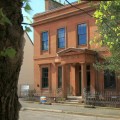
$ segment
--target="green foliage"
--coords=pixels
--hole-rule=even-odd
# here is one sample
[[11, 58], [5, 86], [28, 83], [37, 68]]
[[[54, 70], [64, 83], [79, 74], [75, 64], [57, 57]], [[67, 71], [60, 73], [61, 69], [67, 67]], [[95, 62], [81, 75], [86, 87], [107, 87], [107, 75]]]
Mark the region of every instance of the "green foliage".
[[14, 58], [16, 54], [16, 50], [10, 47], [11, 48], [6, 48], [6, 49], [0, 52], [0, 56], [2, 56], [6, 57], [7, 56], [12, 59], [13, 58]]
[[[32, 10], [29, 4], [30, 1], [28, 0], [22, 0], [23, 4], [23, 9], [24, 7], [25, 12], [30, 13], [31, 9]], [[30, 27], [25, 26], [25, 31], [27, 32], [31, 32], [32, 31]], [[26, 24], [29, 25], [30, 25], [32, 22], [28, 16], [24, 16], [25, 19], [26, 17], [26, 19], [30, 24]]]
[[33, 23], [32, 22], [28, 16], [24, 16], [24, 18], [26, 18], [29, 23]]
[[31, 32], [32, 30], [31, 31], [30, 27], [25, 26], [25, 31], [27, 32]]
[[101, 39], [103, 40], [103, 44], [110, 48], [110, 50], [117, 48], [119, 48], [118, 44], [119, 46], [120, 44], [120, 28], [119, 24], [120, 24], [119, 22], [120, 18], [120, 1], [101, 1], [99, 9], [95, 12], [94, 16], [97, 20], [96, 21], [97, 26], [98, 24], [99, 31], [102, 37]]
[[80, 1], [82, 0], [78, 0], [78, 3], [82, 2]]
[[[104, 59], [107, 61], [103, 63], [104, 64], [98, 64], [99, 68], [101, 66], [99, 65], [103, 66], [101, 68], [115, 70], [120, 70], [120, 1], [101, 1], [100, 4], [99, 8], [97, 10], [94, 14], [94, 16], [96, 19], [96, 23], [98, 27], [99, 32], [101, 37], [102, 42], [100, 43], [104, 46], [107, 46], [109, 49], [111, 53], [111, 56]], [[109, 64], [106, 64], [107, 63]]]
[[11, 21], [9, 20], [3, 12], [2, 7], [0, 10], [0, 23], [1, 25], [5, 25], [6, 23], [12, 25]]
[[30, 3], [26, 3], [25, 8], [24, 6], [24, 10], [28, 13], [32, 10], [29, 4]]
[[29, 4], [30, 1], [28, 0], [22, 0], [23, 4], [23, 6], [24, 10], [28, 13], [32, 10], [31, 6]]

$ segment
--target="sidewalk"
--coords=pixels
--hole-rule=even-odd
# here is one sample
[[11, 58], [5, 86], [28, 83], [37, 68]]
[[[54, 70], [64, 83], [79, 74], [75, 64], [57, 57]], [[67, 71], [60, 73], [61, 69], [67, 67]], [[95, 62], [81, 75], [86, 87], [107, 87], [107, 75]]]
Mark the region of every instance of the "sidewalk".
[[59, 112], [71, 114], [75, 114], [84, 115], [91, 116], [106, 117], [115, 118], [120, 120], [120, 109], [105, 108], [101, 107], [91, 108], [85, 108], [84, 106], [72, 105], [58, 104], [46, 105], [33, 102], [29, 102], [20, 100], [20, 102], [22, 106], [22, 110], [31, 110], [40, 111]]

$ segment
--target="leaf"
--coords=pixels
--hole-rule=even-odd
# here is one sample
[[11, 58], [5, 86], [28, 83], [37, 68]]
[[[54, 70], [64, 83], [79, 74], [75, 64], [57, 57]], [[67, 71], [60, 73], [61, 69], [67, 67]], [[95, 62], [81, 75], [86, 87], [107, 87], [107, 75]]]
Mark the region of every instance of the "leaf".
[[2, 8], [0, 10], [0, 23], [1, 25], [5, 25], [6, 23], [12, 25], [11, 21], [7, 18], [9, 17], [5, 17], [7, 16], [3, 13]]
[[115, 16], [111, 16], [111, 20], [114, 20], [115, 18]]
[[24, 8], [24, 9], [28, 14], [32, 9], [29, 4], [30, 3], [26, 3], [25, 7]]
[[30, 27], [25, 26], [25, 31], [27, 32], [31, 32], [32, 30], [31, 31]]
[[0, 16], [4, 17], [2, 16], [4, 16], [2, 11], [2, 7], [0, 10]]
[[0, 52], [0, 56], [2, 56], [6, 57], [7, 56], [12, 59], [13, 58], [15, 57], [16, 51], [15, 49], [10, 47], [11, 48], [6, 48], [6, 49]]
[[3, 19], [4, 19], [4, 22], [9, 24], [12, 25], [11, 21], [5, 16]]
[[82, 0], [78, 0], [78, 3], [82, 2], [80, 1]]
[[28, 16], [23, 16], [30, 22], [28, 23], [32, 23], [32, 22]]

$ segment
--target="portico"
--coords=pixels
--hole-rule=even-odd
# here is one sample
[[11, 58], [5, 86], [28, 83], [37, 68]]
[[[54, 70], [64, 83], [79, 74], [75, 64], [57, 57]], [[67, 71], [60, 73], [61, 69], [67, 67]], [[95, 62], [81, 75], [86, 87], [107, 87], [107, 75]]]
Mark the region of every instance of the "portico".
[[77, 96], [81, 96], [83, 95], [83, 91], [85, 88], [89, 91], [94, 91], [95, 85], [95, 77], [92, 77], [93, 75], [95, 76], [95, 71], [92, 65], [95, 61], [95, 56], [94, 58], [95, 53], [94, 51], [85, 49], [75, 48], [69, 48], [64, 50], [63, 50], [57, 53], [57, 58], [56, 56], [55, 61], [56, 65], [61, 65], [62, 67], [62, 88], [64, 96], [70, 95]]

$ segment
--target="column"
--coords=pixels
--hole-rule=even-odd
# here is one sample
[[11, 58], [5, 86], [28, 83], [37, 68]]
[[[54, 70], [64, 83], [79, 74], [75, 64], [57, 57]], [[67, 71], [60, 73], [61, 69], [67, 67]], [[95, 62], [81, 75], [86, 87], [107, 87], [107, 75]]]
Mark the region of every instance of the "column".
[[66, 97], [67, 96], [66, 87], [66, 82], [65, 77], [66, 76], [65, 72], [66, 74], [65, 70], [66, 66], [65, 68], [66, 65], [62, 65], [62, 91], [63, 97]]
[[84, 88], [85, 90], [87, 86], [86, 82], [87, 84], [86, 77], [86, 65], [87, 64], [83, 63], [81, 65], [81, 76], [82, 88], [82, 95], [83, 97]]
[[90, 68], [90, 73], [91, 79], [90, 77], [91, 81], [91, 88], [90, 89], [93, 94], [95, 92], [95, 88], [96, 86], [95, 85], [96, 81], [95, 80], [96, 76], [96, 72], [95, 69], [92, 64], [90, 66], [91, 70]]
[[76, 94], [76, 80], [74, 79], [76, 79], [75, 75], [76, 77], [75, 72], [75, 66], [76, 65], [72, 64], [70, 66], [70, 90], [71, 94], [75, 96]]

